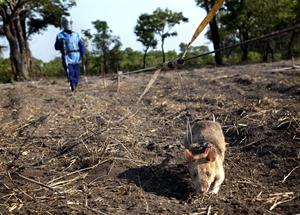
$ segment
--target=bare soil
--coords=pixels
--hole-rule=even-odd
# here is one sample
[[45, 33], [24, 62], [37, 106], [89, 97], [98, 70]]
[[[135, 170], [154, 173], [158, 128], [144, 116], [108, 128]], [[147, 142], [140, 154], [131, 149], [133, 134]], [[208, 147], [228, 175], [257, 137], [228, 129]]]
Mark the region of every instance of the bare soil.
[[[275, 63], [189, 70], [170, 70], [162, 73], [138, 106], [136, 102], [151, 78], [151, 74], [139, 74], [123, 77], [118, 93], [116, 80], [107, 80], [105, 88], [101, 77], [88, 77], [88, 83], [83, 78], [76, 93], [71, 93], [65, 79], [45, 80], [0, 85], [0, 214], [193, 214], [300, 214], [300, 69], [290, 69], [291, 61]], [[205, 119], [212, 120], [213, 114], [221, 124], [228, 143], [225, 161], [226, 178], [218, 195], [195, 195], [182, 153], [184, 149], [182, 145], [188, 118], [192, 122]]]

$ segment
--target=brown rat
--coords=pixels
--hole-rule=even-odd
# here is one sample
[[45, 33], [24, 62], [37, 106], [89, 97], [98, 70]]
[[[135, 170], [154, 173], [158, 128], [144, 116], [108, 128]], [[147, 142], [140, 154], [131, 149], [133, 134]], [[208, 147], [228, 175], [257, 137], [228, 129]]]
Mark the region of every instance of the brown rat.
[[220, 186], [224, 180], [225, 176], [223, 164], [225, 153], [225, 140], [221, 126], [219, 123], [212, 121], [200, 121], [195, 123], [193, 127], [188, 132], [186, 136], [184, 144], [186, 149], [185, 150], [185, 156], [187, 160], [188, 168], [192, 179], [192, 183], [197, 193], [205, 193], [210, 192], [216, 194], [218, 193]]

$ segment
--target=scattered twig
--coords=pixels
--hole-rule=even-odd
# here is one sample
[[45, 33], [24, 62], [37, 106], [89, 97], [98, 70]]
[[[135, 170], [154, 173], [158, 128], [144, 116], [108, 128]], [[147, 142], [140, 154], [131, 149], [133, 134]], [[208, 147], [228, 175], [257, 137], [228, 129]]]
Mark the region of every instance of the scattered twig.
[[254, 201], [260, 198], [262, 194], [262, 191], [260, 191], [258, 195], [253, 198], [252, 201]]
[[17, 175], [21, 178], [35, 184], [37, 184], [52, 191], [59, 193], [58, 191], [51, 187], [43, 183], [39, 182], [35, 180], [22, 175], [18, 173], [14, 173]]
[[68, 201], [67, 204], [70, 205], [74, 206], [78, 206], [82, 208], [86, 209], [94, 213], [102, 215], [108, 215], [105, 213], [90, 207], [84, 204], [79, 203], [75, 202]]
[[211, 207], [212, 209], [211, 205], [210, 205], [207, 210], [207, 213], [205, 214], [210, 215], [211, 213]]
[[256, 200], [261, 201], [265, 201], [267, 203], [272, 203], [271, 207], [268, 209], [271, 211], [276, 207], [281, 204], [284, 203], [294, 200], [297, 197], [294, 194], [294, 192], [287, 192], [283, 193], [279, 193], [269, 194], [270, 195], [266, 198], [262, 198], [261, 195], [258, 195], [256, 198]]
[[289, 172], [289, 174], [284, 177], [282, 181], [282, 183], [286, 183], [285, 182], [290, 175], [298, 168], [300, 167], [298, 166], [294, 168]]
[[279, 205], [293, 200], [295, 198], [292, 198], [287, 200], [275, 202], [270, 208], [269, 210], [272, 211], [274, 208], [275, 210], [275, 206], [276, 207]]
[[257, 140], [250, 143], [241, 147], [241, 149], [254, 145], [262, 141], [263, 140], [265, 139], [263, 138], [258, 140]]
[[76, 177], [69, 180], [59, 181], [55, 183], [52, 183], [51, 186], [54, 187], [58, 188], [64, 186], [65, 186], [71, 183], [80, 179], [83, 179], [88, 175], [86, 174], [82, 175]]
[[140, 179], [139, 175], [138, 177], [138, 180], [141, 194], [142, 194], [146, 208], [146, 213], [149, 213], [149, 206], [144, 194], [145, 193], [141, 190], [143, 189]]
[[58, 180], [62, 179], [63, 178], [71, 176], [71, 175], [79, 173], [85, 171], [93, 169], [98, 166], [107, 162], [111, 160], [111, 158], [105, 160], [104, 161], [100, 161], [95, 165], [91, 167], [88, 167], [83, 169], [77, 170], [73, 172], [71, 172], [67, 174], [54, 179], [53, 179], [46, 184], [51, 184]]

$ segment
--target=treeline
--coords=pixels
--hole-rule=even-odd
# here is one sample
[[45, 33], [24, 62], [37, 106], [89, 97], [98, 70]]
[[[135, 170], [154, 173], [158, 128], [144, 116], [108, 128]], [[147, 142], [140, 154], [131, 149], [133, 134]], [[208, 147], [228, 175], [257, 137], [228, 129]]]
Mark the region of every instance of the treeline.
[[[180, 52], [171, 51], [165, 52], [164, 44], [168, 42], [168, 38], [178, 36], [174, 28], [176, 26], [189, 21], [182, 12], [174, 12], [168, 9], [158, 8], [150, 14], [145, 13], [137, 17], [137, 23], [134, 27], [134, 32], [138, 41], [143, 45], [143, 51], [137, 51], [130, 48], [123, 48], [120, 39], [109, 27], [109, 23], [103, 20], [92, 21], [93, 29], [82, 29], [82, 37], [88, 51], [84, 62], [87, 74], [92, 75], [122, 71], [129, 71], [156, 65], [179, 57], [186, 48], [184, 43], [179, 44]], [[26, 1], [12, 0], [0, 2], [0, 36], [6, 37], [9, 43], [10, 59], [0, 59], [0, 81], [4, 82], [14, 80], [24, 80], [40, 76], [55, 76], [64, 75], [60, 59], [55, 59], [46, 63], [32, 57], [27, 40], [33, 35], [46, 29], [48, 25], [60, 27], [60, 17], [64, 14], [68, 14], [68, 9], [77, 3], [73, 0], [56, 1], [50, 0], [41, 1], [37, 0]], [[206, 36], [212, 43], [215, 50], [238, 43], [282, 29], [300, 24], [300, 0], [274, 0], [270, 1], [260, 0], [225, 0], [225, 4], [211, 22]], [[188, 61], [184, 64], [189, 67], [198, 67], [204, 65], [227, 65], [245, 63], [275, 61], [300, 56], [300, 38], [299, 29], [270, 39], [257, 41], [251, 43], [243, 44], [238, 47]], [[189, 48], [186, 57], [196, 56], [211, 51], [205, 46], [194, 46]], [[195, 0], [195, 5], [200, 7], [209, 12], [217, 0]], [[4, 46], [0, 46], [0, 53]]]

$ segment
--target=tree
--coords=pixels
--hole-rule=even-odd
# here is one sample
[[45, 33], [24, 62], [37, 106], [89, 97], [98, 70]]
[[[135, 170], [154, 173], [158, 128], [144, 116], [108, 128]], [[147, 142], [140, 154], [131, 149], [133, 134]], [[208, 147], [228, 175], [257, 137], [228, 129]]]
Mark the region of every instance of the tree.
[[[260, 36], [290, 26], [292, 26], [300, 21], [299, 10], [299, 6], [300, 4], [298, 0], [278, 0], [274, 1], [254, 0], [227, 0], [225, 4], [225, 10], [220, 13], [220, 22], [222, 31], [227, 32], [229, 37], [227, 38], [223, 38], [223, 41], [228, 41], [228, 38], [237, 38], [237, 41], [243, 42], [252, 38]], [[242, 61], [248, 61], [248, 54], [250, 50], [250, 45], [253, 51], [254, 50], [260, 53], [263, 61], [267, 61], [269, 54], [274, 61], [275, 50], [276, 46], [279, 50], [284, 46], [284, 50], [288, 50], [287, 56], [291, 56], [293, 42], [296, 35], [294, 31], [289, 38], [285, 37], [268, 39], [263, 41], [258, 41], [254, 44], [241, 44], [242, 56]]]
[[3, 50], [7, 47], [0, 45], [0, 46], [0, 60], [3, 56]]
[[[269, 33], [273, 31], [292, 26], [300, 22], [300, 17], [299, 11], [300, 7], [300, 0], [278, 0], [273, 2], [262, 2], [262, 0], [256, 0], [259, 4], [256, 11], [255, 15], [257, 18], [257, 24], [262, 24], [262, 30], [261, 34]], [[263, 60], [266, 61], [268, 60], [268, 51], [269, 49], [273, 55], [273, 51], [272, 49], [276, 48], [280, 50], [282, 55], [289, 58], [292, 57], [293, 47], [294, 40], [296, 39], [296, 33], [294, 30], [289, 37], [280, 37], [269, 40], [262, 45], [262, 41], [260, 45], [265, 48], [263, 54]], [[262, 17], [260, 12], [266, 13]], [[274, 58], [272, 55], [272, 60]]]
[[[0, 60], [3, 56], [3, 50], [7, 47], [0, 44]], [[1, 39], [4, 35], [3, 34], [3, 29], [0, 28], [0, 37]], [[1, 15], [0, 17], [0, 24], [1, 22]]]
[[[249, 8], [247, 2], [243, 0], [228, 0], [225, 4], [225, 11], [222, 12], [220, 20], [223, 25], [222, 28], [221, 26], [223, 32], [227, 32], [228, 33], [228, 37], [223, 38], [223, 42], [224, 41], [228, 42], [230, 38], [237, 38], [237, 42], [243, 42], [249, 39], [251, 34], [251, 29], [255, 27], [252, 25], [254, 25], [252, 16], [252, 12]], [[249, 46], [248, 44], [241, 44], [242, 55], [241, 60], [245, 62], [248, 60]]]
[[146, 14], [141, 14], [138, 19], [137, 24], [135, 27], [134, 33], [135, 33], [138, 39], [136, 40], [143, 44], [144, 48], [143, 53], [144, 51], [143, 58], [143, 68], [145, 68], [146, 62], [147, 54], [150, 48], [151, 48], [155, 49], [157, 45], [158, 42], [157, 41], [155, 38], [154, 29], [153, 16]]
[[[206, 55], [204, 56], [198, 57], [185, 62], [185, 66], [193, 66], [193, 67], [206, 64], [214, 64], [214, 60], [212, 56], [213, 55]], [[206, 46], [202, 45], [200, 46], [189, 46], [191, 47], [187, 50], [186, 57], [187, 58], [188, 58], [200, 55], [209, 52], [209, 48]], [[187, 45], [188, 44], [182, 43], [179, 46], [181, 54], [185, 52]]]
[[115, 37], [114, 42], [114, 44], [111, 50], [110, 49], [109, 65], [110, 71], [117, 72], [121, 70], [122, 53], [121, 50], [122, 43], [120, 41], [118, 37]]
[[[209, 24], [210, 28], [211, 36], [210, 40], [213, 42], [214, 50], [218, 50], [220, 47], [220, 41], [221, 41], [219, 33], [219, 29], [216, 15]], [[216, 1], [217, 0], [195, 0], [197, 5], [205, 9], [207, 13], [208, 14], [211, 9], [214, 5]], [[221, 52], [216, 52], [215, 55], [215, 61], [217, 65], [222, 65], [222, 57]]]
[[84, 44], [85, 48], [86, 46], [85, 62], [83, 62], [87, 71], [89, 71], [89, 65], [91, 58], [91, 54], [89, 50], [90, 41], [91, 41], [93, 37], [90, 31], [90, 29], [86, 29], [88, 30], [82, 30], [82, 34], [83, 34], [82, 40]]
[[[289, 60], [293, 55], [293, 45], [297, 39], [298, 43], [299, 46], [300, 37], [299, 34], [296, 34], [296, 31], [293, 31], [288, 44], [287, 55], [286, 55]], [[300, 8], [300, 2], [299, 0], [297, 1], [292, 1], [295, 2], [292, 7], [292, 14], [294, 14], [294, 17], [291, 17], [292, 22], [291, 20], [290, 24], [291, 22], [294, 26], [297, 22], [299, 25], [300, 21], [300, 12], [299, 14]], [[300, 48], [298, 48], [298, 53], [300, 49]]]
[[33, 34], [38, 33], [46, 29], [48, 25], [60, 26], [60, 16], [67, 13], [67, 9], [75, 5], [75, 0], [62, 0], [64, 1], [56, 0], [7, 0], [5, 1], [0, 1], [0, 33], [4, 34], [8, 41], [10, 50], [10, 55], [13, 77], [15, 80], [22, 79], [29, 79], [29, 74], [31, 62], [31, 52], [28, 44], [28, 40]]
[[164, 47], [165, 39], [172, 36], [177, 36], [177, 32], [176, 31], [172, 31], [172, 29], [176, 24], [180, 24], [182, 22], [188, 22], [188, 18], [184, 17], [182, 13], [183, 12], [172, 12], [172, 11], [168, 9], [163, 10], [160, 8], [158, 8], [153, 12], [152, 17], [153, 21], [151, 23], [153, 24], [154, 32], [159, 35], [161, 42], [161, 50], [163, 58], [163, 64], [165, 61], [165, 56]]
[[120, 49], [121, 45], [122, 45], [119, 39], [119, 37], [112, 34], [112, 30], [109, 27], [106, 21], [103, 21], [97, 20], [93, 22], [92, 23], [96, 30], [96, 32], [93, 36], [93, 40], [92, 40], [95, 47], [96, 51], [99, 56], [100, 59], [99, 64], [99, 73], [103, 72], [105, 73], [109, 71], [109, 66], [108, 68], [109, 62], [111, 49], [114, 48]]
[[136, 70], [141, 68], [142, 67], [141, 62], [142, 57], [143, 59], [143, 53], [136, 51], [131, 48], [127, 48], [123, 51], [122, 56], [121, 69], [125, 71]]

